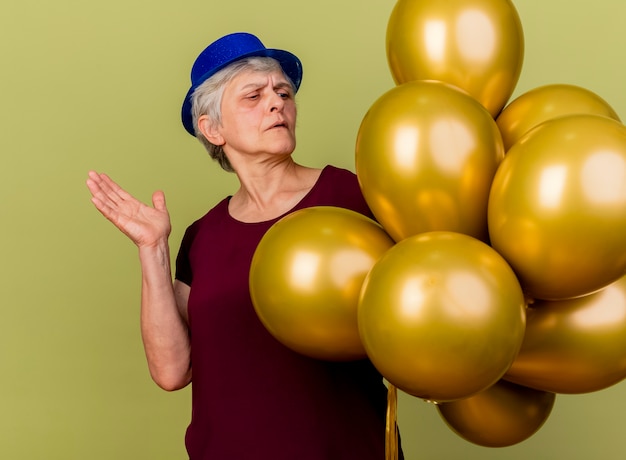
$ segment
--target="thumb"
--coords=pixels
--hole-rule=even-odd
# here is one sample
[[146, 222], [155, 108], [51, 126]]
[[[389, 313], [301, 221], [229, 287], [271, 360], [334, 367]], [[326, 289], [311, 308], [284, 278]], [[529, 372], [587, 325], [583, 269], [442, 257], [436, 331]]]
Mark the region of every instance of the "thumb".
[[160, 211], [164, 211], [167, 212], [166, 202], [164, 192], [159, 190], [160, 191], [155, 191], [152, 196], [152, 203], [155, 209]]

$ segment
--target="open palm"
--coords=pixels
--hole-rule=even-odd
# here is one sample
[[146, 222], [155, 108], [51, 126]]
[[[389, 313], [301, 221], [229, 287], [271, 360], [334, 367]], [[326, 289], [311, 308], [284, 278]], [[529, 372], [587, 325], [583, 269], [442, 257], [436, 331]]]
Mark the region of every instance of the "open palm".
[[155, 192], [152, 197], [153, 207], [146, 205], [129, 194], [105, 174], [90, 171], [87, 184], [92, 196], [92, 202], [99, 211], [121, 231], [131, 239], [138, 247], [155, 245], [169, 236], [171, 229], [170, 217], [167, 209], [163, 192], [159, 191]]

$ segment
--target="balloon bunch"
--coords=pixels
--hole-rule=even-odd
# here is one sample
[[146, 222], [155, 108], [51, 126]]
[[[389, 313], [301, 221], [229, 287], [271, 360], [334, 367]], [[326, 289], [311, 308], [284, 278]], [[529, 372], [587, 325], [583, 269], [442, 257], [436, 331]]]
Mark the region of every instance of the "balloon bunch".
[[534, 434], [548, 418], [558, 393], [576, 394], [601, 390], [626, 378], [626, 128], [608, 103], [587, 89], [569, 85], [548, 85], [529, 91], [508, 104], [522, 69], [524, 42], [520, 19], [511, 0], [398, 0], [389, 19], [386, 42], [389, 66], [397, 85], [377, 99], [363, 118], [356, 141], [356, 172], [364, 196], [378, 223], [339, 208], [313, 208], [299, 211], [278, 222], [263, 238], [252, 263], [250, 285], [255, 307], [263, 323], [283, 343], [305, 354], [322, 359], [354, 359], [367, 356], [392, 386], [435, 404], [446, 424], [464, 439], [482, 446], [499, 447], [519, 443]]

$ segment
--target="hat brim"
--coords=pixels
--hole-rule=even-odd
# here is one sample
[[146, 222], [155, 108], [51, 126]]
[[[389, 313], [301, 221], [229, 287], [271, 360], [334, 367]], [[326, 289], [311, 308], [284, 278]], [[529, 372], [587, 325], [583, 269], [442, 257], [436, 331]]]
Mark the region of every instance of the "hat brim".
[[191, 109], [191, 98], [195, 90], [204, 82], [218, 72], [233, 63], [249, 57], [269, 57], [278, 61], [283, 71], [292, 82], [297, 93], [302, 80], [302, 64], [298, 57], [291, 53], [283, 50], [262, 48], [238, 56], [221, 64], [210, 71], [202, 75], [190, 88], [187, 93], [183, 102], [181, 113], [182, 122], [187, 132], [195, 137], [195, 130], [193, 124]]

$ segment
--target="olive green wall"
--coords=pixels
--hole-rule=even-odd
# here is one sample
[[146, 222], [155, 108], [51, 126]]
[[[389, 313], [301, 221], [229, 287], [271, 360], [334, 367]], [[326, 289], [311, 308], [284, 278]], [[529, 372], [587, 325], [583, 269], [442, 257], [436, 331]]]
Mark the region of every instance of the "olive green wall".
[[[169, 394], [155, 387], [147, 374], [138, 328], [139, 275], [135, 248], [93, 209], [84, 183], [88, 168], [106, 171], [145, 201], [156, 187], [166, 190], [173, 221], [172, 246], [177, 246], [186, 225], [233, 188], [233, 178], [217, 168], [179, 124], [179, 105], [187, 87], [189, 66], [197, 53], [212, 39], [232, 31], [245, 30], [259, 34], [269, 46], [289, 48], [303, 59], [306, 74], [299, 98], [299, 145], [295, 158], [316, 167], [329, 162], [353, 169], [354, 142], [358, 125], [371, 103], [393, 85], [385, 57], [385, 28], [395, 0], [317, 0], [313, 1], [211, 0], [24, 0], [0, 5], [0, 170], [2, 307], [0, 311], [0, 459], [62, 459], [184, 459], [183, 434], [189, 417], [190, 391]], [[526, 59], [516, 94], [546, 83], [573, 83], [593, 90], [609, 101], [622, 117], [626, 117], [626, 66], [623, 62], [626, 37], [622, 22], [626, 12], [624, 0], [516, 0], [526, 36]], [[407, 459], [581, 459], [626, 457], [626, 384], [622, 384], [594, 394], [558, 397], [553, 414], [533, 438], [512, 448], [490, 449], [474, 446], [452, 433], [429, 404], [401, 394], [400, 419]]]

